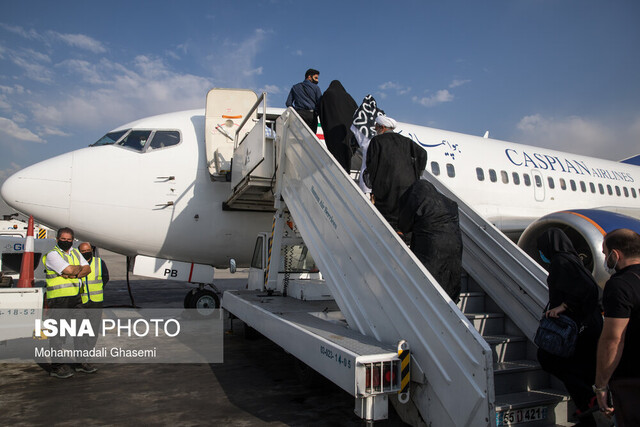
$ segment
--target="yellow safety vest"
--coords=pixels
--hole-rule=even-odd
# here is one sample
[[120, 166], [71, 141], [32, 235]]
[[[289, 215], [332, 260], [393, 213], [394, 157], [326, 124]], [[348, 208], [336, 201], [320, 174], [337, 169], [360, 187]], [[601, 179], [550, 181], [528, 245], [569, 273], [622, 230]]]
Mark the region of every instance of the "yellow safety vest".
[[81, 279], [75, 278], [65, 278], [63, 277], [53, 270], [48, 269], [46, 265], [46, 258], [50, 253], [55, 251], [59, 253], [66, 262], [70, 265], [80, 265], [80, 258], [81, 256], [75, 247], [71, 249], [68, 255], [57, 246], [55, 246], [53, 250], [47, 253], [43, 258], [43, 264], [45, 265], [46, 283], [46, 293], [47, 299], [75, 296], [79, 293], [82, 283]]
[[83, 287], [81, 296], [83, 305], [90, 300], [93, 302], [103, 302], [103, 287], [101, 263], [101, 259], [97, 257], [93, 257], [90, 265], [91, 267], [91, 273], [84, 278], [85, 285]]

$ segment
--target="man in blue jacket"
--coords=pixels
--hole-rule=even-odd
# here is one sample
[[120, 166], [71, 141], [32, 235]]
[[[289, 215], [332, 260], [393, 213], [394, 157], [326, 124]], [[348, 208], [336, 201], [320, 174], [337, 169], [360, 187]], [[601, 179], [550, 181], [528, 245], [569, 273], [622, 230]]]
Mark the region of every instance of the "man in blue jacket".
[[305, 74], [305, 80], [300, 83], [293, 85], [286, 101], [286, 106], [294, 108], [298, 114], [305, 122], [311, 130], [315, 133], [317, 129], [318, 117], [318, 106], [322, 93], [318, 86], [319, 71], [312, 69], [308, 69]]

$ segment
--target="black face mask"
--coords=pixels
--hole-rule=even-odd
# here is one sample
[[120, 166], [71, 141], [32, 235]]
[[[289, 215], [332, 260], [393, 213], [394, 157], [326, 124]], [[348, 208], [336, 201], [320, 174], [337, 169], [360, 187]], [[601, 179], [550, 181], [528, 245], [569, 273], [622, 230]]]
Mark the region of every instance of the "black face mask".
[[85, 253], [81, 253], [81, 255], [85, 258], [87, 262], [90, 262], [92, 258], [92, 254], [91, 252], [87, 252]]
[[58, 247], [64, 251], [66, 252], [67, 251], [72, 247], [73, 242], [71, 241], [64, 241], [58, 240], [57, 243]]

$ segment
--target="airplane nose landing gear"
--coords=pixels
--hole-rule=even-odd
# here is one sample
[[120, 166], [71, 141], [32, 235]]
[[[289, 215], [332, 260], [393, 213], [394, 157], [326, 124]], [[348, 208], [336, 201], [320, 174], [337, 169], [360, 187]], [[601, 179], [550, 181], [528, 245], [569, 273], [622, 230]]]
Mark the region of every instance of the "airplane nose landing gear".
[[220, 307], [220, 301], [218, 295], [213, 291], [204, 288], [205, 284], [200, 284], [198, 288], [191, 289], [184, 298], [184, 307], [190, 309], [197, 309], [199, 314], [202, 316], [207, 316], [213, 314], [213, 310]]

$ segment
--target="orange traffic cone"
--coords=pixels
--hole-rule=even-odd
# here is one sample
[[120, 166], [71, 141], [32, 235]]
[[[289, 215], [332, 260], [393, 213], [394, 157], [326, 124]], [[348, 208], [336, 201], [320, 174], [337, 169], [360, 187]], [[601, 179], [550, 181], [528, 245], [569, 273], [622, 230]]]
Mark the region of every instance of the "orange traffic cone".
[[33, 216], [29, 216], [27, 235], [22, 260], [20, 276], [17, 284], [17, 288], [26, 288], [34, 286], [34, 223]]

